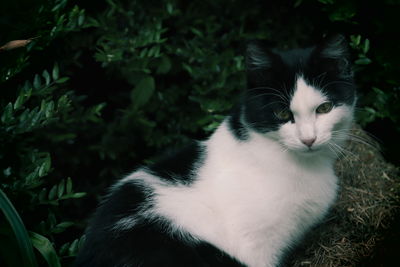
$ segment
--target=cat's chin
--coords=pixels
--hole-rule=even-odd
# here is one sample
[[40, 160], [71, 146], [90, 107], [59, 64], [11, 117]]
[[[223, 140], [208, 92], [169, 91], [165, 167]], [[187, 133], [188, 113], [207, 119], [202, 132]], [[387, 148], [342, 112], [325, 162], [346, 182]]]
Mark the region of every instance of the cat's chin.
[[291, 150], [293, 152], [298, 155], [305, 157], [310, 157], [318, 155], [324, 154], [326, 150], [325, 151], [324, 147], [318, 146], [320, 147], [304, 148], [298, 148]]
[[305, 155], [313, 155], [321, 152], [321, 149], [319, 148], [308, 148], [310, 149], [305, 149], [297, 150], [297, 152]]

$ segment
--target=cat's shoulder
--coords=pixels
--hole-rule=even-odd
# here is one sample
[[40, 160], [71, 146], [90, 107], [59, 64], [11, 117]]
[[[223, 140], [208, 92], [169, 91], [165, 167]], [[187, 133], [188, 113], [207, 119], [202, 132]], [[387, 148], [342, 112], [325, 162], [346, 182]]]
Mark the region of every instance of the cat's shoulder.
[[168, 150], [160, 156], [155, 159], [153, 163], [149, 164], [145, 169], [146, 172], [168, 183], [175, 183], [190, 184], [194, 181], [196, 171], [202, 164], [206, 156], [206, 145], [202, 142], [194, 140], [177, 149], [172, 149]]

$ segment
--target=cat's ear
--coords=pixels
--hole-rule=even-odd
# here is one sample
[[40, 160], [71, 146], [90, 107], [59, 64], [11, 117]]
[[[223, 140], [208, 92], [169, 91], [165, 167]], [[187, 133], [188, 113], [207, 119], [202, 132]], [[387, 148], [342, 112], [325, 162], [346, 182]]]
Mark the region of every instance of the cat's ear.
[[319, 58], [326, 62], [325, 66], [326, 65], [328, 69], [336, 71], [340, 75], [344, 78], [351, 78], [352, 74], [350, 60], [350, 56], [348, 43], [346, 39], [343, 35], [337, 34], [333, 34], [335, 35], [330, 35], [324, 38], [324, 39], [316, 49], [317, 54]]
[[348, 48], [348, 44], [345, 37], [343, 35], [339, 34], [335, 34], [324, 38], [324, 39], [320, 45], [320, 49], [321, 57], [331, 59], [336, 59], [347, 58], [349, 54]]
[[265, 86], [266, 81], [270, 80], [274, 72], [278, 71], [281, 65], [280, 63], [281, 61], [280, 56], [274, 53], [268, 48], [269, 46], [266, 42], [257, 40], [258, 41], [252, 41], [247, 43], [246, 52], [246, 61], [247, 79], [248, 87], [251, 88]]
[[271, 52], [267, 49], [266, 50], [265, 44], [260, 41], [256, 41], [254, 40], [247, 43], [246, 52], [246, 67], [248, 71], [266, 70], [267, 69], [271, 68], [272, 64]]

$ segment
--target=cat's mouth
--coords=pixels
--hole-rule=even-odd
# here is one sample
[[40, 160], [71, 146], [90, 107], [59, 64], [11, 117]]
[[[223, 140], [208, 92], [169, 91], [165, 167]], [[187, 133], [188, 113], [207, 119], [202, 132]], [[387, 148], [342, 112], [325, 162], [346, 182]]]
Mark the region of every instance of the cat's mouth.
[[317, 153], [321, 151], [321, 148], [319, 147], [308, 147], [310, 148], [305, 148], [300, 150], [301, 153], [305, 155], [311, 155]]

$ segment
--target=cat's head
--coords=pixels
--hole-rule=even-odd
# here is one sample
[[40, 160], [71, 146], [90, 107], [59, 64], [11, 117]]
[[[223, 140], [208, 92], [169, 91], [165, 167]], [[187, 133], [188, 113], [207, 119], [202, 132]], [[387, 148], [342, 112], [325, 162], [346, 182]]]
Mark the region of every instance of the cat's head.
[[356, 99], [351, 68], [349, 62], [347, 44], [345, 38], [339, 34], [325, 39], [322, 43], [313, 47], [282, 52], [268, 49], [261, 42], [253, 42], [248, 45], [246, 58], [248, 86], [241, 107], [240, 120], [246, 128], [274, 139], [286, 149], [296, 152], [313, 154], [317, 151], [338, 150], [337, 146], [342, 144], [353, 118], [353, 111]]

